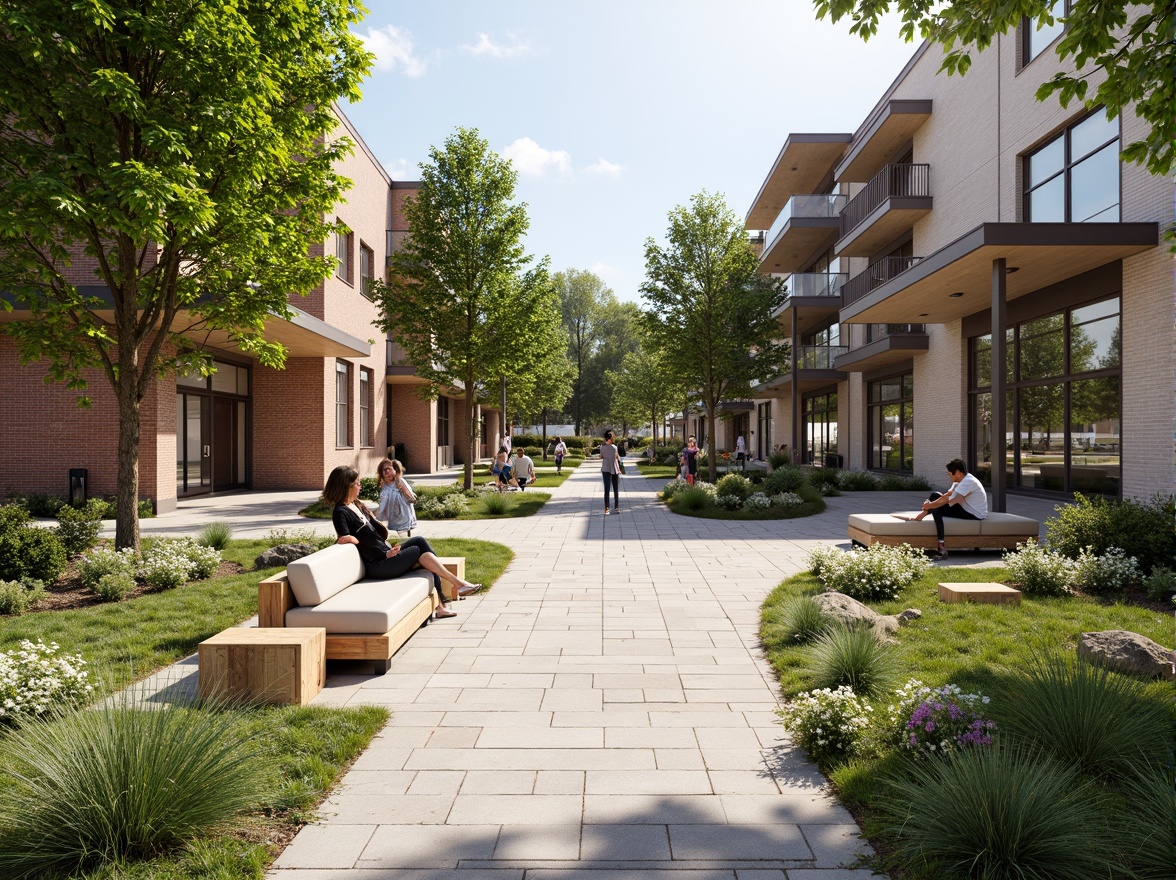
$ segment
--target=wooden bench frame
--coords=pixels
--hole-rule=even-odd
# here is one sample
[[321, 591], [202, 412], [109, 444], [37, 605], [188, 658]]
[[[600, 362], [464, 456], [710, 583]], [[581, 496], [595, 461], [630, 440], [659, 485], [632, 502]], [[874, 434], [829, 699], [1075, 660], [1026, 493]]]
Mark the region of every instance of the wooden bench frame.
[[[1038, 541], [1037, 537], [1024, 535], [957, 535], [945, 534], [945, 549], [1014, 549], [1019, 545], [1031, 540]], [[866, 547], [876, 544], [895, 546], [906, 544], [918, 549], [938, 549], [936, 535], [873, 535], [851, 525], [848, 528], [848, 537], [853, 541]]]

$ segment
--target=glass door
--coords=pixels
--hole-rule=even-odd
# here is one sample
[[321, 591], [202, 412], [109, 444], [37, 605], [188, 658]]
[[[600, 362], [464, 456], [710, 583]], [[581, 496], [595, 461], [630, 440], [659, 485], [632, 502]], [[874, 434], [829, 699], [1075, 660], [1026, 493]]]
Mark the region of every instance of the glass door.
[[177, 394], [177, 495], [181, 497], [211, 491], [212, 464], [211, 451], [211, 397], [180, 391]]

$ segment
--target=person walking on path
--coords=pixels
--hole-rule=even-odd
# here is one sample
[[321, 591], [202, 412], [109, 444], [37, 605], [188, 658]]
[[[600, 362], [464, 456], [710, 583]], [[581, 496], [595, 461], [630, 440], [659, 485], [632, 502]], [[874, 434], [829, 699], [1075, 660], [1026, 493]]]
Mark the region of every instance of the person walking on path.
[[695, 436], [689, 436], [687, 446], [683, 449], [681, 461], [685, 471], [685, 477], [687, 484], [693, 486], [696, 478], [698, 465], [697, 460], [699, 450]]
[[737, 437], [736, 446], [736, 459], [742, 469], [746, 470], [746, 446], [744, 438], [742, 434]]
[[943, 519], [950, 518], [969, 520], [984, 520], [988, 514], [987, 496], [984, 487], [976, 477], [968, 473], [964, 462], [957, 458], [947, 463], [946, 468], [952, 483], [946, 493], [933, 492], [922, 505], [922, 511], [914, 517], [914, 521], [920, 521], [930, 514], [934, 518], [937, 532], [938, 558], [943, 559], [949, 557], [945, 545], [945, 529]]
[[557, 475], [562, 475], [562, 464], [567, 452], [567, 447], [560, 437], [557, 437], [554, 449], [554, 456], [557, 469]]
[[524, 491], [527, 484], [535, 482], [535, 473], [533, 460], [525, 453], [525, 448], [521, 446], [516, 448], [516, 457], [513, 462], [514, 466], [513, 470], [513, 474], [520, 491]]
[[619, 512], [619, 477], [620, 469], [619, 460], [620, 452], [614, 441], [614, 436], [612, 430], [607, 430], [604, 435], [604, 443], [600, 446], [601, 464], [601, 470], [604, 488], [604, 514], [608, 515], [610, 511], [609, 502], [609, 493], [611, 487], [613, 498], [613, 505], [612, 512]]

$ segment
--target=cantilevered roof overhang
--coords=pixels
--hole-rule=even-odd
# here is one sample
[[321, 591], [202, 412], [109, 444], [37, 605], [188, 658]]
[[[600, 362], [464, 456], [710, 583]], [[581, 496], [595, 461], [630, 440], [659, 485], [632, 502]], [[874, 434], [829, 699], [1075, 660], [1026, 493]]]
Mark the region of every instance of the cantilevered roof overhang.
[[[799, 369], [797, 385], [801, 393], [819, 390], [838, 383], [846, 378], [846, 374], [840, 370], [824, 369]], [[791, 395], [792, 373], [786, 373], [752, 387], [753, 396], [758, 399], [777, 398], [787, 398]]]
[[985, 223], [854, 301], [842, 304], [841, 321], [851, 323], [948, 323], [991, 306], [993, 260], [1006, 259], [1006, 300], [1012, 300], [1098, 267], [1156, 247], [1160, 242], [1160, 228], [1157, 222], [1136, 223]]
[[755, 198], [746, 218], [746, 229], [765, 230], [771, 227], [792, 194], [811, 194], [817, 191], [852, 139], [851, 134], [825, 134], [793, 133], [788, 135], [783, 147]]
[[913, 100], [907, 99], [897, 99], [884, 102], [866, 123], [853, 145], [834, 171], [836, 181], [867, 182], [886, 164], [898, 160], [900, 151], [912, 140], [915, 133], [930, 117], [932, 109], [932, 101], [928, 99]]

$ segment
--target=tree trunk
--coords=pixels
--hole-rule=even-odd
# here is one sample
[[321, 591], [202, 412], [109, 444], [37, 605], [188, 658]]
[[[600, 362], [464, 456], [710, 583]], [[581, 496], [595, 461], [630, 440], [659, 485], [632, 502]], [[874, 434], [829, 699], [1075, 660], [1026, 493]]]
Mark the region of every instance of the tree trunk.
[[542, 460], [547, 462], [547, 407], [544, 405], [542, 412]]
[[463, 488], [468, 490], [473, 488], [473, 469], [476, 458], [476, 448], [478, 440], [478, 434], [477, 403], [473, 381], [466, 381], [465, 386], [465, 403], [467, 423], [467, 451], [463, 468]]
[[129, 347], [128, 359], [120, 349], [120, 375], [115, 387], [118, 405], [119, 425], [116, 500], [116, 526], [115, 543], [116, 549], [131, 548], [138, 552], [140, 544], [138, 513], [139, 479], [139, 458], [141, 419], [140, 400], [137, 393], [138, 373], [133, 347]]
[[708, 404], [706, 418], [707, 429], [708, 459], [708, 468], [709, 480], [712, 484], [716, 482], [717, 470], [717, 449], [715, 445], [715, 406]]

